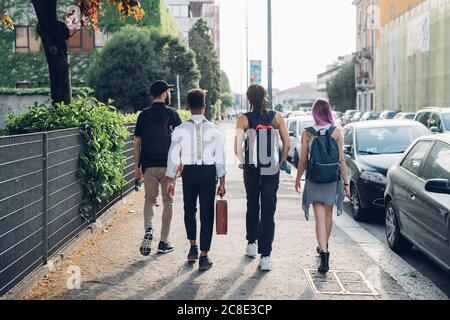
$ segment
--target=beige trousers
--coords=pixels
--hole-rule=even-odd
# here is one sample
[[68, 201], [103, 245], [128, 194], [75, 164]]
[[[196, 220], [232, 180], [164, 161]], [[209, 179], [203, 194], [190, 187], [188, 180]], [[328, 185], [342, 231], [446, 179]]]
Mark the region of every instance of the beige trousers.
[[144, 216], [145, 230], [149, 227], [153, 227], [153, 220], [155, 213], [155, 207], [159, 193], [159, 186], [161, 186], [163, 205], [162, 224], [160, 241], [167, 242], [170, 231], [173, 209], [173, 199], [171, 195], [167, 194], [167, 190], [168, 180], [165, 175], [166, 173], [166, 168], [159, 167], [157, 168], [149, 168], [145, 169], [144, 178], [145, 197]]

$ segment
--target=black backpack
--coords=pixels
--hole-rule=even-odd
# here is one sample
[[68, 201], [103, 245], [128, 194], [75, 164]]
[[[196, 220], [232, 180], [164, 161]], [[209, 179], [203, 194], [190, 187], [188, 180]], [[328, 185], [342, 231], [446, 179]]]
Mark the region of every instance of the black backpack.
[[337, 181], [340, 179], [340, 166], [339, 159], [340, 161], [338, 144], [332, 136], [333, 133], [336, 128], [335, 126], [331, 126], [328, 130], [321, 130], [318, 132], [312, 127], [307, 128], [308, 132], [314, 135], [314, 139], [311, 146], [310, 155], [307, 166], [307, 179], [308, 179], [316, 183], [329, 183]]
[[173, 122], [170, 117], [168, 110], [150, 108], [143, 112], [148, 112], [146, 117], [145, 130], [148, 130], [142, 140], [142, 149], [145, 150], [143, 154], [144, 154], [147, 161], [159, 161], [167, 159], [170, 147], [173, 130]]
[[279, 141], [272, 123], [276, 115], [276, 111], [269, 111], [266, 117], [262, 116], [258, 116], [251, 112], [245, 114], [249, 123], [249, 129], [246, 133], [247, 136], [245, 142], [245, 162], [246, 164], [256, 168], [269, 168], [279, 163]]

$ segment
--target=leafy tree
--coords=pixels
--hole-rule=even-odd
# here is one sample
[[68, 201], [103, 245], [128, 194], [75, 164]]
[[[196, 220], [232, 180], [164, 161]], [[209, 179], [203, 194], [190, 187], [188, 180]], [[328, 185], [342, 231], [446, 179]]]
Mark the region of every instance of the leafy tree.
[[[66, 24], [58, 19], [58, 2], [63, 2], [56, 0], [30, 0], [33, 6], [37, 17], [37, 32], [42, 41], [46, 58], [49, 68], [51, 93], [51, 97], [54, 103], [63, 102], [70, 103], [71, 97], [71, 90], [70, 75], [68, 59], [68, 40], [71, 36], [71, 32]], [[92, 26], [95, 30], [98, 26], [98, 17], [103, 14], [99, 11], [103, 5], [117, 8], [118, 11], [123, 19], [128, 16], [133, 16], [139, 21], [145, 14], [138, 0], [74, 0], [74, 4], [78, 6], [80, 10], [80, 18], [75, 15], [75, 10], [66, 17], [67, 21]], [[13, 21], [6, 13], [6, 9], [11, 8], [18, 8], [26, 6], [27, 0], [0, 0], [0, 22], [10, 28], [13, 28]]]
[[223, 70], [221, 70], [220, 83], [221, 83], [220, 88], [221, 92], [222, 112], [224, 112], [224, 109], [232, 106], [233, 104], [233, 96], [228, 76], [227, 75]]
[[[126, 112], [131, 112], [148, 107], [151, 101], [150, 87], [155, 80], [163, 79], [175, 84], [176, 74], [180, 74], [181, 90], [181, 98], [185, 97], [188, 90], [198, 85], [198, 72], [193, 52], [178, 38], [167, 35], [163, 36], [158, 32], [149, 28], [141, 28], [133, 26], [126, 26], [112, 36], [105, 46], [96, 56], [88, 73], [88, 84], [95, 89], [97, 97], [102, 101], [106, 101], [110, 98], [114, 99], [116, 106]], [[175, 94], [172, 101], [176, 101]]]
[[356, 104], [355, 74], [355, 67], [354, 63], [348, 63], [341, 68], [338, 73], [334, 78], [327, 82], [327, 92], [330, 102], [336, 110], [343, 111], [350, 109], [354, 109]]
[[216, 104], [220, 98], [220, 64], [212, 43], [210, 35], [210, 30], [204, 20], [199, 19], [195, 24], [189, 33], [189, 47], [195, 52], [196, 60], [200, 73], [200, 87], [208, 91], [208, 96], [206, 113], [206, 117], [210, 120], [212, 115], [211, 106]]

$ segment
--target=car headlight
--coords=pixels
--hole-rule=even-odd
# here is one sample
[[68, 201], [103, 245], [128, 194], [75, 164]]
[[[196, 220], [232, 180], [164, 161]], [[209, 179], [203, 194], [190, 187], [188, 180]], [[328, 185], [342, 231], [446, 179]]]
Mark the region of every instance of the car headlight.
[[386, 184], [386, 176], [383, 175], [383, 174], [375, 172], [364, 171], [361, 175], [361, 178], [367, 181], [383, 184]]

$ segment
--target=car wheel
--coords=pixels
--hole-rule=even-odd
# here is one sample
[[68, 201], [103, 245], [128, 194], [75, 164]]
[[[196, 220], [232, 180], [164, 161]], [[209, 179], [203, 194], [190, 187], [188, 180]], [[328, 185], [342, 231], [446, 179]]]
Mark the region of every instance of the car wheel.
[[350, 197], [351, 203], [351, 210], [353, 218], [357, 221], [365, 221], [367, 218], [367, 214], [362, 207], [358, 191], [355, 185], [352, 185], [351, 190], [351, 199]]
[[298, 164], [300, 159], [299, 160], [299, 156], [297, 150], [295, 150], [294, 155], [294, 165], [297, 169], [298, 168]]
[[397, 217], [395, 208], [392, 202], [389, 202], [386, 207], [386, 211], [385, 222], [386, 226], [385, 228], [387, 241], [391, 249], [396, 252], [403, 252], [408, 250], [412, 247], [411, 243], [406, 240], [400, 233], [400, 228]]

